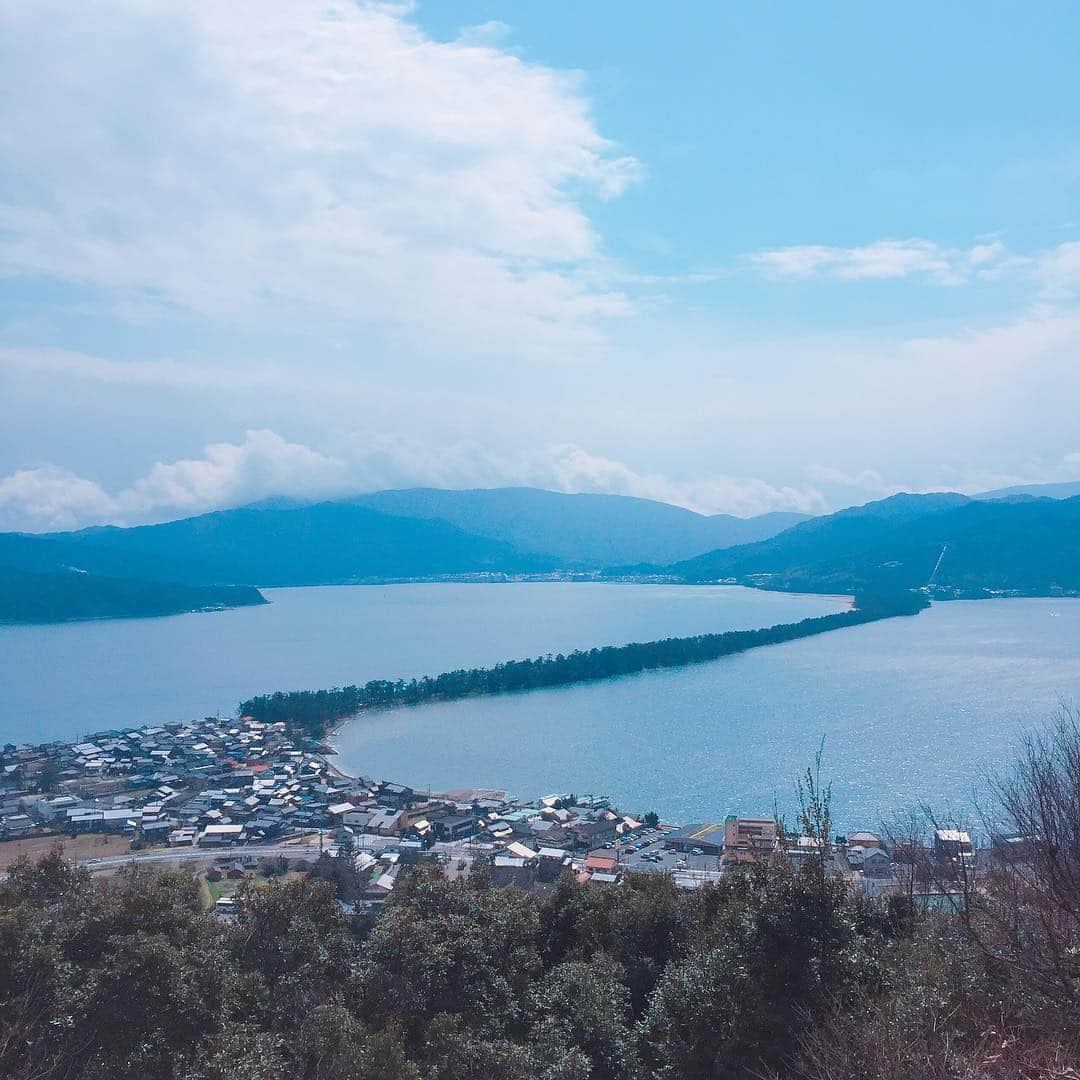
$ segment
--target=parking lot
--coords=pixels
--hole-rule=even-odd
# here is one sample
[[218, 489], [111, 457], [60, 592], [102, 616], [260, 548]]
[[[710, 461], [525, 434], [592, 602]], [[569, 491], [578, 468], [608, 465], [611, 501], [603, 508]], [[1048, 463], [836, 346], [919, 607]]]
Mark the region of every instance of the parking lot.
[[[654, 829], [643, 829], [622, 843], [619, 854], [620, 863], [624, 868], [646, 872], [670, 872], [681, 869], [716, 871], [718, 867], [718, 857], [711, 855], [686, 854], [666, 849], [663, 841], [666, 833], [672, 828], [661, 826]], [[590, 854], [610, 856], [616, 855], [614, 842], [609, 842], [593, 850]]]

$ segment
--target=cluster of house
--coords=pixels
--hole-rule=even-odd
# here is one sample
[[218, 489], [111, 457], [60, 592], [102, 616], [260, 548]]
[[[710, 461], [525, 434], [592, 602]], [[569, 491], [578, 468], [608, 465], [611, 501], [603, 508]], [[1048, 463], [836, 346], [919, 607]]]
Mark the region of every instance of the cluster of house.
[[521, 834], [537, 845], [588, 848], [637, 823], [608, 809], [607, 799], [552, 797], [531, 806], [512, 801], [504, 791], [470, 790], [431, 796], [401, 784], [346, 776], [332, 767], [324, 756], [297, 743], [282, 724], [265, 724], [250, 719], [207, 718], [201, 721], [96, 733], [77, 743], [7, 746], [0, 752], [0, 840], [38, 835], [107, 832], [126, 834], [143, 846], [184, 845], [211, 846], [251, 844], [332, 829], [343, 836], [393, 837], [421, 848], [473, 837], [479, 846], [512, 847]]
[[[80, 742], [4, 747], [0, 754], [0, 840], [36, 835], [111, 832], [125, 834], [142, 847], [187, 846], [217, 848], [277, 842], [318, 832], [337, 850], [347, 847], [369, 879], [365, 901], [374, 906], [391, 893], [402, 867], [420, 857], [440, 857], [451, 876], [468, 872], [478, 858], [487, 864], [495, 883], [539, 887], [570, 871], [579, 881], [600, 885], [615, 884], [626, 871], [669, 873], [681, 885], [692, 887], [717, 878], [739, 864], [782, 851], [795, 863], [821, 851], [820, 839], [784, 834], [773, 819], [730, 816], [723, 821], [678, 827], [635, 819], [613, 808], [606, 797], [553, 794], [527, 803], [510, 798], [505, 791], [469, 789], [432, 795], [395, 783], [346, 776], [332, 767], [324, 755], [294, 741], [283, 724], [264, 724], [251, 719], [207, 718], [201, 721], [101, 732]], [[826, 845], [829, 866], [872, 893], [886, 893], [895, 883], [897, 864], [913, 860], [870, 832], [853, 832]], [[969, 835], [956, 830], [938, 829], [932, 855], [939, 862], [964, 865], [975, 856]]]
[[[450, 817], [473, 828], [468, 841], [427, 852], [428, 856], [441, 858], [450, 877], [470, 872], [476, 859], [483, 859], [495, 884], [541, 890], [569, 871], [580, 884], [611, 885], [628, 872], [666, 873], [680, 886], [690, 888], [718, 880], [739, 865], [782, 854], [795, 864], [822, 850], [822, 842], [812, 837], [784, 834], [774, 819], [729, 816], [721, 823], [701, 823], [684, 826], [648, 825], [610, 809], [603, 799], [588, 799], [580, 811], [569, 796], [551, 795], [530, 804], [503, 804], [483, 814]], [[827, 868], [871, 896], [900, 891], [928, 891], [933, 873], [914, 875], [915, 858], [899, 844], [891, 852], [879, 836], [864, 830], [833, 838], [825, 847]], [[365, 895], [366, 906], [378, 906], [391, 892], [402, 866], [424, 856], [423, 834], [435, 823], [422, 820], [410, 827], [394, 846], [375, 853], [360, 851], [356, 856], [359, 868], [373, 870]], [[958, 865], [974, 869], [976, 853], [968, 832], [937, 828], [931, 845], [923, 850], [926, 871], [937, 871], [939, 881], [953, 880]], [[435, 834], [450, 840], [447, 830]]]
[[[808, 836], [782, 834], [777, 822], [770, 818], [741, 818], [731, 814], [724, 822], [689, 825], [671, 834], [665, 842], [675, 850], [717, 857], [719, 869], [723, 870], [755, 860], [763, 855], [784, 852], [792, 862], [796, 863], [821, 852], [822, 840]], [[828, 843], [827, 857], [833, 869], [842, 872], [856, 872], [874, 879], [888, 878], [893, 872], [893, 861], [877, 834], [865, 831], [857, 831]]]
[[323, 756], [301, 747], [288, 734], [284, 724], [262, 724], [249, 718], [231, 719], [206, 718], [202, 721], [96, 733], [79, 743], [52, 743], [35, 746], [6, 746], [0, 754], [0, 837], [7, 839], [50, 833], [110, 832], [126, 834], [142, 845], [226, 845], [264, 842], [288, 835], [335, 827], [358, 794], [373, 800], [383, 817], [376, 825], [396, 821], [408, 801], [405, 787], [353, 780], [332, 770]]
[[773, 818], [746, 818], [730, 815], [721, 823], [692, 824], [670, 833], [665, 839], [665, 845], [677, 851], [715, 858], [717, 871], [721, 873], [767, 855], [784, 854], [794, 865], [820, 853], [824, 847], [826, 869], [853, 882], [872, 895], [883, 895], [896, 888], [899, 879], [909, 879], [915, 867], [925, 878], [935, 876], [943, 880], [954, 879], [960, 871], [977, 872], [977, 854], [970, 833], [959, 829], [935, 828], [929, 847], [918, 841], [892, 840], [889, 845], [876, 833], [860, 830], [837, 836], [827, 842], [817, 837], [784, 833]]

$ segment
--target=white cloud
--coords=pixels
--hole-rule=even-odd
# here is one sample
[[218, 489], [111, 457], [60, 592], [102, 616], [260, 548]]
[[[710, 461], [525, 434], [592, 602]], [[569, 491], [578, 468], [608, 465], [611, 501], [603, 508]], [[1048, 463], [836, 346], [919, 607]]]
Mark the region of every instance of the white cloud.
[[0, 479], [0, 529], [38, 532], [76, 528], [96, 524], [135, 524], [178, 517], [237, 504], [272, 495], [315, 496], [343, 491], [350, 485], [345, 463], [301, 445], [288, 442], [271, 431], [249, 431], [241, 444], [222, 443], [207, 445], [201, 458], [156, 464], [132, 485], [111, 495], [99, 483], [50, 464], [17, 471]]
[[51, 465], [18, 471], [0, 479], [0, 529], [30, 531], [68, 529], [103, 523], [127, 525], [175, 518], [238, 505], [275, 495], [315, 499], [397, 486], [420, 485], [455, 487], [525, 484], [561, 491], [624, 494], [670, 502], [703, 512], [727, 512], [745, 516], [780, 509], [820, 512], [826, 508], [820, 493], [812, 488], [776, 487], [757, 479], [712, 476], [701, 481], [674, 481], [656, 473], [639, 473], [620, 461], [591, 454], [572, 444], [554, 445], [528, 452], [495, 454], [469, 442], [440, 447], [396, 436], [358, 435], [342, 445], [340, 453], [330, 454], [287, 440], [270, 430], [248, 431], [242, 443], [208, 444], [201, 457], [155, 464], [131, 485], [112, 494], [92, 480]]
[[968, 248], [948, 248], [926, 239], [884, 239], [863, 246], [841, 247], [818, 245], [802, 245], [762, 251], [751, 256], [751, 261], [766, 275], [780, 279], [807, 279], [820, 277], [848, 281], [897, 279], [914, 277], [945, 285], [958, 285], [976, 276], [985, 277], [994, 275], [1009, 258], [1004, 246], [997, 240], [982, 241]]
[[1037, 261], [1037, 273], [1043, 285], [1045, 299], [1052, 301], [1059, 301], [1074, 298], [1080, 293], [1080, 240], [1064, 243], [1044, 253]]
[[444, 44], [424, 36], [401, 5], [329, 0], [197, 0], [180, 6], [160, 0], [41, 0], [0, 8], [0, 97], [12, 104], [0, 129], [0, 275], [44, 275], [103, 287], [114, 311], [179, 308], [226, 321], [315, 320], [328, 315], [357, 327], [378, 326], [422, 344], [513, 356], [585, 348], [598, 340], [598, 321], [627, 312], [627, 299], [582, 271], [603, 258], [580, 195], [615, 196], [639, 175], [639, 167], [596, 132], [576, 76], [524, 61], [499, 47], [496, 25]]
[[89, 523], [111, 521], [118, 509], [115, 500], [99, 485], [70, 471], [49, 465], [39, 467], [19, 470], [0, 479], [0, 531], [27, 531], [36, 532], [68, 529]]
[[130, 518], [146, 518], [162, 513], [180, 515], [230, 505], [272, 495], [318, 495], [343, 490], [349, 481], [345, 463], [299, 444], [288, 442], [272, 431], [248, 431], [242, 444], [218, 443], [206, 447], [202, 458], [155, 464], [147, 475], [116, 497], [121, 513]]
[[1011, 252], [997, 238], [987, 238], [968, 247], [950, 248], [926, 239], [882, 240], [860, 246], [799, 245], [762, 251], [749, 255], [750, 263], [768, 277], [778, 280], [825, 279], [843, 281], [918, 279], [941, 285], [956, 286], [975, 281], [989, 281], [1012, 275], [1034, 284], [1038, 300], [1053, 302], [1074, 299], [1080, 291], [1080, 241], [1068, 241], [1051, 248], [1027, 254]]
[[[1080, 395], [1080, 313], [1045, 308], [995, 326], [886, 343], [845, 339], [782, 341], [753, 346], [720, 342], [697, 354], [664, 353], [664, 378], [656, 378], [656, 352], [645, 342], [644, 383], [634, 387], [635, 372], [612, 366], [604, 375], [619, 381], [620, 393], [588, 393], [594, 374], [578, 368], [563, 380], [548, 380], [540, 370], [526, 392], [484, 387], [389, 386], [337, 372], [276, 365], [121, 361], [62, 351], [0, 350], [0, 399], [9, 404], [8, 449], [0, 474], [32, 470], [45, 461], [97, 480], [112, 501], [153, 473], [152, 462], [208, 455], [169, 452], [171, 445], [246, 444], [228, 434], [238, 427], [274, 431], [330, 460], [300, 474], [316, 493], [424, 484], [457, 487], [523, 483], [566, 490], [604, 490], [657, 498], [704, 510], [749, 514], [775, 508], [816, 509], [841, 506], [901, 490], [979, 490], [1021, 483], [1069, 479], [1061, 460], [1077, 450], [1074, 400]], [[283, 491], [272, 472], [256, 485], [219, 485], [216, 497], [190, 482], [192, 497], [174, 500], [177, 514]], [[34, 514], [7, 519], [9, 527], [52, 527], [54, 492]], [[79, 524], [108, 517], [109, 502], [100, 502], [79, 515]], [[140, 504], [122, 502], [127, 514], [154, 502], [146, 492]]]
[[557, 444], [519, 453], [494, 453], [468, 441], [440, 447], [398, 436], [356, 435], [331, 455], [285, 439], [271, 431], [248, 431], [242, 442], [209, 444], [201, 457], [155, 464], [131, 485], [111, 493], [95, 481], [52, 465], [23, 469], [0, 479], [0, 531], [45, 532], [105, 523], [127, 525], [166, 520], [239, 505], [277, 494], [305, 499], [331, 498], [392, 487], [423, 485], [454, 488], [529, 485], [557, 491], [628, 495], [671, 503], [703, 513], [730, 513], [745, 517], [782, 509], [816, 514], [901, 492], [961, 491], [969, 494], [1019, 484], [1072, 480], [1080, 477], [1080, 451], [1072, 451], [1055, 460], [1031, 461], [1008, 473], [994, 473], [978, 467], [936, 466], [935, 475], [918, 484], [888, 481], [874, 468], [852, 472], [831, 466], [811, 465], [804, 470], [810, 484], [780, 486], [757, 478], [714, 475], [692, 480], [673, 479], [658, 472], [641, 472], [616, 459], [590, 453], [576, 444]]
[[499, 20], [489, 20], [483, 23], [463, 28], [457, 36], [457, 43], [462, 45], [486, 47], [504, 47], [509, 43], [511, 35], [511, 28], [505, 23]]
[[729, 513], [741, 516], [750, 516], [776, 510], [795, 510], [807, 513], [819, 513], [828, 509], [820, 491], [810, 487], [775, 486], [759, 479], [716, 476], [694, 481], [675, 481], [657, 473], [639, 473], [618, 460], [590, 454], [578, 446], [567, 444], [549, 448], [546, 461], [540, 469], [549, 478], [542, 483], [558, 490], [571, 492], [586, 491], [637, 496], [680, 505], [704, 513]]

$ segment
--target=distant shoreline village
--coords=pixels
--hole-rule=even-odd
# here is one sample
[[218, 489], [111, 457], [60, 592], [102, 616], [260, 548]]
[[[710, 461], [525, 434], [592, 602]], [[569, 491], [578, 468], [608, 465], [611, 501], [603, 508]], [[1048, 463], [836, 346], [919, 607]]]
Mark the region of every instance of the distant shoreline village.
[[[627, 872], [666, 874], [680, 887], [691, 888], [720, 879], [735, 867], [765, 855], [784, 854], [795, 863], [819, 851], [820, 841], [783, 831], [774, 818], [727, 816], [724, 820], [678, 824], [660, 821], [654, 812], [630, 814], [613, 806], [607, 796], [558, 793], [523, 801], [495, 788], [425, 792], [400, 783], [346, 775], [331, 763], [327, 746], [294, 738], [282, 722], [209, 717], [201, 721], [102, 731], [78, 741], [4, 747], [0, 755], [0, 851], [8, 850], [3, 867], [24, 851], [38, 851], [56, 842], [85, 843], [87, 838], [113, 839], [106, 855], [81, 859], [90, 870], [109, 871], [134, 862], [218, 862], [241, 867], [269, 857], [311, 862], [325, 855], [347, 855], [367, 880], [355, 912], [375, 910], [391, 895], [401, 869], [423, 859], [437, 859], [451, 878], [469, 873], [477, 862], [486, 864], [495, 883], [542, 891], [568, 872], [580, 883], [612, 886]], [[901, 890], [903, 875], [878, 835], [862, 829], [830, 842], [828, 859], [835, 870], [868, 895], [880, 896]], [[974, 858], [969, 835], [938, 836], [935, 842]], [[227, 912], [232, 902], [226, 896], [217, 902]]]

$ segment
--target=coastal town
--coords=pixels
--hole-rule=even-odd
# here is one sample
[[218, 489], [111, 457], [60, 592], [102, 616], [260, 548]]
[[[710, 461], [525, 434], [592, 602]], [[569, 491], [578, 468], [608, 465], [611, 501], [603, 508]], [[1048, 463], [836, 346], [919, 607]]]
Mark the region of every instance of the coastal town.
[[[211, 882], [257, 880], [273, 872], [305, 872], [328, 862], [347, 866], [349, 886], [338, 899], [350, 914], [376, 911], [391, 894], [403, 869], [421, 860], [438, 860], [449, 878], [473, 873], [480, 864], [495, 883], [543, 893], [565, 874], [594, 887], [613, 887], [628, 873], [666, 874], [681, 888], [697, 888], [759, 858], [781, 855], [796, 863], [820, 852], [823, 840], [785, 831], [773, 817], [728, 815], [720, 821], [676, 824], [661, 821], [654, 812], [627, 814], [605, 796], [557, 792], [526, 801], [494, 788], [425, 792], [393, 781], [349, 776], [334, 767], [328, 747], [294, 738], [284, 724], [211, 716], [200, 721], [97, 732], [80, 741], [4, 747], [0, 754], [0, 870], [23, 853], [39, 855], [59, 843], [89, 871], [103, 873], [146, 861], [188, 866]], [[976, 850], [966, 830], [937, 828], [923, 853], [923, 862], [947, 873], [916, 874], [910, 839], [903, 845], [865, 829], [828, 839], [825, 859], [830, 869], [870, 896], [921, 891], [928, 896], [950, 891], [930, 882], [977, 875], [991, 853]], [[231, 889], [209, 889], [214, 906], [226, 915], [235, 904]]]

